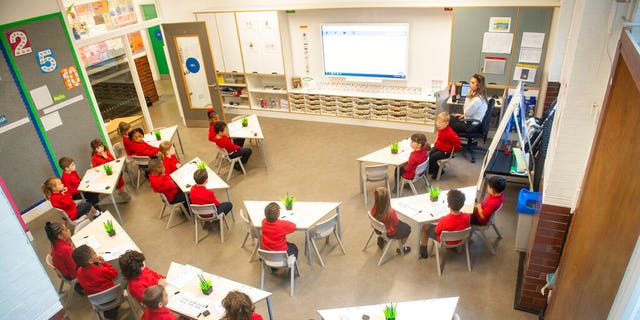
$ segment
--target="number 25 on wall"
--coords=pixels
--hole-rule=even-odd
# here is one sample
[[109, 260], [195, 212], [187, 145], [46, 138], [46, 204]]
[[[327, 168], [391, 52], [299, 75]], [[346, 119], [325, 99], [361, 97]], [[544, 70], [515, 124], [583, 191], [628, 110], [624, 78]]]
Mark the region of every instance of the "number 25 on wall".
[[38, 61], [39, 66], [42, 73], [48, 73], [53, 71], [57, 69], [57, 63], [54, 55], [52, 49], [49, 48], [36, 52], [36, 57]]
[[32, 52], [31, 46], [25, 30], [18, 30], [14, 31], [5, 33], [7, 39], [10, 45], [10, 47], [15, 57], [27, 54]]

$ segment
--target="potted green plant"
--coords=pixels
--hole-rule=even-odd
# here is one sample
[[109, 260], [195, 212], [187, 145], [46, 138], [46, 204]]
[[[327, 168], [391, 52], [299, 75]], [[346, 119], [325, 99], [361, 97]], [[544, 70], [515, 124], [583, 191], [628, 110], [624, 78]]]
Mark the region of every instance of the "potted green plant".
[[386, 320], [394, 320], [396, 319], [397, 311], [397, 304], [395, 303], [390, 303], [388, 306], [387, 304], [383, 310], [385, 317]]
[[160, 130], [154, 130], [153, 132], [155, 136], [156, 140], [159, 140], [157, 141], [161, 140], [161, 134]]
[[390, 147], [391, 153], [393, 154], [397, 154], [399, 149], [399, 143], [397, 142], [393, 142]]
[[438, 201], [438, 196], [439, 198], [440, 191], [439, 187], [434, 186], [430, 186], [429, 189], [429, 193], [431, 201], [434, 202]]
[[197, 169], [202, 169], [206, 170], [207, 166], [207, 163], [204, 161], [199, 161], [197, 164]]
[[110, 235], [108, 236], [113, 237], [116, 233], [111, 219], [107, 220], [108, 221], [103, 222], [103, 224], [105, 231]]
[[205, 277], [201, 274], [198, 275], [198, 276], [200, 284], [200, 288], [203, 294], [207, 295], [211, 294], [212, 290], [211, 280], [209, 279], [205, 279]]
[[286, 210], [292, 210], [293, 203], [295, 202], [295, 197], [291, 195], [291, 197], [288, 192], [287, 194], [282, 200], [283, 205], [284, 205]]
[[104, 167], [103, 168], [106, 174], [108, 175], [112, 175], [113, 173], [113, 169], [112, 165], [106, 164], [102, 166]]
[[248, 117], [243, 117], [241, 121], [242, 127], [247, 127], [248, 125]]

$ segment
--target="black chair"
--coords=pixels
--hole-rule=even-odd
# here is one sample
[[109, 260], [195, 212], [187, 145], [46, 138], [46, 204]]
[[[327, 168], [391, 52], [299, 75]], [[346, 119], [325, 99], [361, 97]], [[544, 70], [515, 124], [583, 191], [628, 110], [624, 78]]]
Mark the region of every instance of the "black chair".
[[474, 125], [465, 132], [459, 134], [460, 139], [467, 142], [462, 144], [460, 151], [466, 150], [469, 151], [471, 162], [475, 163], [474, 151], [487, 151], [487, 149], [478, 145], [477, 139], [478, 140], [482, 138], [485, 145], [490, 127], [490, 122], [493, 112], [495, 101], [494, 99], [489, 99], [486, 111], [481, 123], [476, 120], [464, 119], [465, 123]]

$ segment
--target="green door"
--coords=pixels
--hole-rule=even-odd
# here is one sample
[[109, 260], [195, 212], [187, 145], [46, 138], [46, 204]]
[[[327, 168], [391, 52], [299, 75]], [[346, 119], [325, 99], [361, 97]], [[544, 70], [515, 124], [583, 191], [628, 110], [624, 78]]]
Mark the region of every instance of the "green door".
[[[153, 50], [159, 73], [168, 75], [169, 73], [167, 62], [163, 48], [164, 44], [161, 31], [159, 26], [155, 26], [148, 29], [149, 37], [150, 37]], [[157, 17], [155, 5], [151, 4], [146, 5], [141, 5], [141, 6], [145, 20], [149, 20]]]

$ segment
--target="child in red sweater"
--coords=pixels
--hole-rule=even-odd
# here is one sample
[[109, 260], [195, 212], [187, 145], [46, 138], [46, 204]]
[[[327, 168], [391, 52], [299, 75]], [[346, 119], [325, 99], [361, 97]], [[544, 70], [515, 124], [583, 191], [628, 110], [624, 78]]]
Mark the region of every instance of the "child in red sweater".
[[[460, 150], [461, 142], [455, 131], [449, 126], [450, 116], [448, 112], [441, 112], [436, 119], [436, 124], [438, 128], [437, 137], [433, 148], [429, 154], [429, 174], [435, 179], [439, 169], [438, 160], [449, 158], [452, 151], [457, 152]], [[443, 170], [442, 174], [444, 174]]]
[[[401, 176], [407, 179], [412, 179], [415, 177], [417, 166], [427, 160], [427, 152], [432, 148], [427, 143], [427, 139], [425, 135], [421, 133], [414, 133], [411, 137], [410, 147], [414, 150], [411, 153], [407, 164], [398, 168], [399, 172], [399, 176]], [[400, 183], [397, 180], [396, 183]]]
[[[216, 122], [220, 121], [218, 115], [211, 107], [208, 111], [209, 126], [208, 137], [209, 141], [215, 142], [216, 136], [217, 134], [214, 128]], [[241, 147], [244, 145], [245, 138], [234, 138], [232, 139], [231, 139], [233, 143]]]
[[159, 285], [154, 285], [146, 289], [142, 297], [142, 301], [146, 307], [140, 320], [178, 320], [171, 310], [166, 307], [168, 303], [168, 295], [164, 287]]
[[149, 287], [156, 285], [167, 286], [166, 277], [152, 270], [144, 264], [145, 258], [142, 253], [135, 251], [129, 250], [119, 257], [119, 263], [122, 273], [128, 282], [127, 288], [130, 294], [138, 301], [142, 302], [143, 294], [145, 290]]
[[131, 144], [131, 140], [129, 138], [128, 134], [131, 130], [131, 126], [129, 123], [125, 122], [120, 122], [118, 126], [118, 131], [122, 138], [122, 140], [123, 146], [126, 152], [127, 156], [131, 156], [134, 154], [133, 151]]
[[[101, 139], [95, 139], [90, 142], [90, 144], [92, 151], [92, 155], [91, 159], [92, 167], [98, 167], [115, 160], [115, 158], [112, 153], [111, 154]], [[121, 175], [116, 186], [116, 187], [119, 192], [120, 196], [124, 202], [130, 201], [131, 197], [124, 189], [124, 181]]]
[[76, 205], [71, 194], [67, 192], [67, 189], [59, 178], [53, 177], [49, 177], [43, 184], [41, 188], [46, 199], [50, 200], [53, 207], [63, 210], [68, 215], [69, 219], [74, 220], [84, 215], [86, 215], [92, 219], [97, 213], [96, 209], [89, 203], [85, 201], [80, 202]]
[[292, 233], [296, 230], [296, 225], [289, 221], [278, 219], [280, 215], [280, 206], [274, 202], [270, 202], [265, 208], [265, 218], [262, 222], [262, 233], [261, 248], [265, 250], [274, 251], [287, 251], [288, 255], [294, 255], [297, 260], [298, 254], [298, 249], [296, 245], [286, 241], [286, 235]]
[[[217, 121], [214, 126], [214, 130], [216, 134], [212, 139], [210, 138], [211, 141], [215, 142], [218, 147], [227, 151], [231, 159], [239, 157], [242, 157], [241, 161], [245, 165], [251, 155], [252, 150], [248, 148], [244, 148], [240, 146], [233, 143], [229, 137], [229, 131], [227, 125], [221, 121]], [[233, 168], [240, 170], [240, 166], [237, 165]]]
[[78, 191], [81, 180], [76, 170], [76, 166], [74, 160], [68, 157], [61, 157], [58, 163], [60, 167], [63, 171], [61, 178], [62, 183], [67, 187], [68, 191], [72, 196], [73, 200], [78, 200], [82, 199], [82, 196], [98, 210], [102, 209], [97, 205], [99, 201], [99, 194], [90, 192], [82, 192]]
[[222, 305], [226, 311], [224, 316], [221, 320], [263, 320], [263, 317], [259, 314], [254, 312], [255, 308], [249, 296], [243, 292], [237, 291], [230, 291], [222, 301]]
[[[450, 212], [447, 216], [441, 218], [437, 225], [423, 225], [421, 232], [420, 245], [420, 257], [424, 259], [428, 258], [427, 244], [428, 238], [431, 238], [440, 241], [440, 236], [443, 231], [458, 231], [469, 227], [470, 223], [470, 215], [459, 212], [464, 205], [465, 196], [462, 192], [456, 189], [452, 189], [447, 194], [447, 201]], [[451, 241], [446, 244], [455, 244], [460, 241]]]
[[477, 204], [474, 208], [473, 214], [471, 216], [471, 224], [476, 225], [484, 225], [490, 222], [493, 215], [502, 205], [504, 200], [504, 196], [503, 192], [506, 187], [506, 181], [503, 177], [497, 176], [493, 176], [488, 181], [488, 191], [489, 195], [481, 202]]
[[168, 141], [162, 141], [159, 146], [158, 158], [162, 159], [165, 168], [165, 172], [168, 176], [182, 166], [181, 164], [175, 155], [175, 151], [174, 147], [172, 143]]
[[131, 150], [133, 155], [142, 156], [147, 156], [153, 158], [157, 157], [159, 149], [148, 144], [143, 140], [144, 136], [144, 131], [140, 128], [136, 128], [131, 130], [128, 134], [129, 138], [131, 142]]
[[[404, 254], [409, 253], [411, 249], [406, 243], [411, 230], [410, 226], [404, 222], [399, 220], [397, 214], [394, 209], [391, 208], [389, 191], [385, 187], [380, 187], [374, 190], [375, 201], [371, 211], [373, 217], [384, 224], [387, 232], [387, 237], [400, 240], [400, 244], [396, 251], [399, 254]], [[384, 244], [381, 240], [383, 238], [379, 238], [378, 245], [382, 248]]]
[[154, 192], [164, 194], [168, 201], [172, 204], [183, 202], [183, 206], [186, 211], [184, 212], [189, 212], [185, 204], [185, 196], [175, 183], [169, 176], [165, 174], [165, 169], [163, 163], [158, 159], [152, 159], [149, 163], [149, 168], [150, 172], [149, 177], [150, 184]]
[[[72, 256], [75, 263], [79, 266], [77, 276], [78, 281], [85, 291], [87, 295], [98, 293], [111, 288], [116, 285], [113, 281], [118, 275], [118, 271], [100, 256], [98, 256], [92, 248], [86, 245], [82, 245], [73, 251]], [[118, 311], [118, 306], [116, 308], [104, 311], [105, 317], [111, 319], [117, 319]]]
[[192, 204], [202, 205], [209, 204], [215, 204], [218, 213], [228, 214], [232, 209], [232, 203], [228, 202], [222, 202], [218, 201], [213, 191], [206, 188], [206, 185], [208, 181], [208, 174], [206, 169], [199, 169], [194, 172], [193, 178], [196, 184], [191, 188], [189, 196]]
[[[72, 257], [72, 246], [70, 242], [71, 232], [66, 226], [66, 225], [55, 222], [46, 222], [45, 226], [45, 230], [47, 237], [51, 243], [52, 247], [50, 255], [51, 255], [53, 264], [67, 280], [71, 280], [76, 279], [77, 275], [76, 265]], [[74, 288], [80, 295], [85, 295], [84, 291], [77, 281]]]

